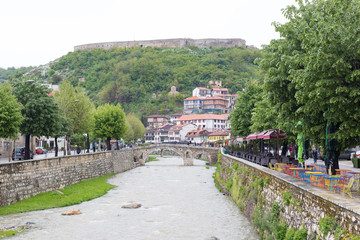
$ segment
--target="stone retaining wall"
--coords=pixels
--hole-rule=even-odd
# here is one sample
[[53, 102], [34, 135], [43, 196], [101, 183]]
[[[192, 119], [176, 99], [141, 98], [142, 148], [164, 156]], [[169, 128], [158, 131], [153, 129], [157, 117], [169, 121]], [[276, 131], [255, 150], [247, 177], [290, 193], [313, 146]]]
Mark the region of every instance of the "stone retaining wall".
[[133, 152], [130, 148], [129, 150], [115, 151], [78, 155], [45, 159], [21, 161], [0, 165], [0, 206], [8, 205], [10, 204], [37, 194], [43, 192], [49, 191], [71, 185], [80, 181], [97, 177], [112, 173], [119, 173], [133, 168], [138, 165], [134, 161]]
[[[275, 203], [279, 205], [281, 210], [280, 219], [285, 222], [289, 228], [291, 227], [297, 229], [308, 228], [308, 236], [314, 236], [318, 235], [322, 237], [319, 239], [332, 239], [331, 232], [326, 236], [322, 236], [320, 231], [319, 224], [320, 220], [329, 217], [336, 220], [345, 234], [360, 235], [360, 201], [339, 195], [329, 191], [318, 188], [310, 184], [287, 175], [226, 154], [222, 154], [221, 159], [221, 164], [217, 171], [217, 184], [220, 189], [230, 195], [247, 217], [252, 220], [257, 208], [264, 212], [270, 212], [272, 207]], [[243, 191], [248, 189], [247, 195], [239, 191], [239, 187]]]

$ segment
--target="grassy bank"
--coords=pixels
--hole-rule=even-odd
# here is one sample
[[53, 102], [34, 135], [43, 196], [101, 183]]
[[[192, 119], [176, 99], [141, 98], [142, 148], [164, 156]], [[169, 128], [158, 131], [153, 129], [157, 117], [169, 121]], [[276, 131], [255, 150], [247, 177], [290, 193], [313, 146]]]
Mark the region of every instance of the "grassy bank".
[[7, 238], [7, 237], [14, 236], [16, 234], [24, 231], [24, 229], [19, 229], [17, 230], [0, 230], [0, 239]]
[[146, 162], [158, 161], [160, 160], [156, 158], [158, 157], [153, 156], [149, 156], [148, 161]]
[[15, 203], [11, 205], [0, 207], [0, 215], [32, 211], [73, 205], [99, 197], [107, 193], [108, 191], [117, 186], [106, 183], [107, 179], [111, 177], [116, 174], [109, 174], [104, 176], [84, 181], [68, 186], [61, 190], [42, 193], [24, 200]]

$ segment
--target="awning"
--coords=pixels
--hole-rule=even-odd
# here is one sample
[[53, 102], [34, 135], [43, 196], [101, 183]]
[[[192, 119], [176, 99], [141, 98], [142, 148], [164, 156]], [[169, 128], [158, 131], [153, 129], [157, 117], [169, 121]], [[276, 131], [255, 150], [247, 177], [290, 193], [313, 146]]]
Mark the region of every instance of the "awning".
[[252, 140], [257, 139], [257, 134], [259, 133], [253, 133], [249, 135], [246, 137], [246, 140]]
[[281, 130], [273, 129], [274, 130], [265, 131], [267, 132], [260, 137], [261, 138], [265, 140], [270, 139], [285, 139], [287, 136], [285, 132]]
[[272, 130], [268, 130], [257, 133], [253, 133], [247, 136], [246, 139], [247, 140], [264, 139], [264, 140], [273, 139], [284, 139], [287, 137], [285, 132], [281, 130], [278, 130], [279, 132], [279, 136], [277, 136], [277, 128]]

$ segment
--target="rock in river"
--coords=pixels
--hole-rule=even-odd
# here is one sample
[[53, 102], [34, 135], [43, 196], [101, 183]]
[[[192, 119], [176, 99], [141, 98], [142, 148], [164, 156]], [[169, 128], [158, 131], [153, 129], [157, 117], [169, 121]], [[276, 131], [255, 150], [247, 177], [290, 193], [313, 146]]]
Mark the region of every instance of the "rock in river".
[[123, 205], [121, 208], [133, 209], [140, 208], [142, 205], [138, 203], [131, 203], [129, 204]]
[[74, 210], [69, 210], [62, 213], [62, 215], [77, 215], [82, 214], [80, 210], [78, 209], [72, 209]]

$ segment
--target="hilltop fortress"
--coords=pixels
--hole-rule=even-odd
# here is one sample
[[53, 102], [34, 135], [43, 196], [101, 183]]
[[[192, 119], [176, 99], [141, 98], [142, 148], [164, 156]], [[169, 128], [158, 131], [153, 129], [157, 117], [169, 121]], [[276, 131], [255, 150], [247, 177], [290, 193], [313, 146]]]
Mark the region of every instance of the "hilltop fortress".
[[177, 39], [169, 39], [155, 40], [133, 41], [127, 41], [109, 42], [95, 43], [79, 45], [74, 47], [74, 50], [89, 50], [93, 49], [98, 48], [110, 49], [114, 47], [124, 48], [131, 47], [148, 47], [171, 48], [180, 48], [192, 46], [203, 47], [230, 47], [228, 48], [236, 47], [240, 47], [254, 49], [258, 49], [253, 46], [247, 46], [245, 40], [237, 38], [225, 39], [217, 39], [215, 38], [201, 39], [179, 38]]

